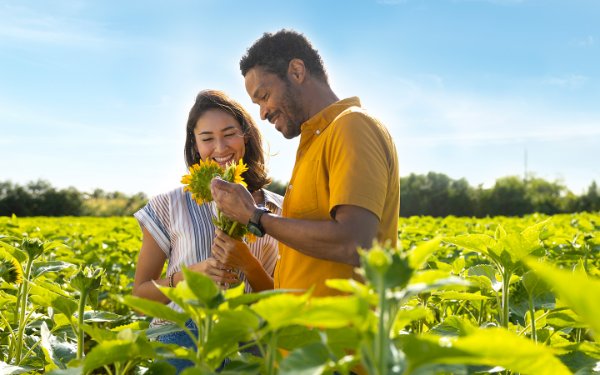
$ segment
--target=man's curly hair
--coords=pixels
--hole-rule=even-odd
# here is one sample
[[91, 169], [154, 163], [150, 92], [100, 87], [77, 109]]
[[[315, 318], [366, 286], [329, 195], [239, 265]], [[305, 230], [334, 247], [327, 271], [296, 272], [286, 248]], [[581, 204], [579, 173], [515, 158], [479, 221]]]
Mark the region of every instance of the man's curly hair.
[[274, 33], [266, 33], [250, 47], [240, 61], [240, 69], [243, 76], [246, 76], [247, 72], [255, 66], [259, 66], [268, 72], [276, 74], [280, 78], [286, 80], [289, 63], [292, 59], [297, 58], [303, 61], [306, 68], [312, 76], [327, 83], [328, 79], [322, 59], [318, 52], [304, 35], [295, 31], [283, 29]]

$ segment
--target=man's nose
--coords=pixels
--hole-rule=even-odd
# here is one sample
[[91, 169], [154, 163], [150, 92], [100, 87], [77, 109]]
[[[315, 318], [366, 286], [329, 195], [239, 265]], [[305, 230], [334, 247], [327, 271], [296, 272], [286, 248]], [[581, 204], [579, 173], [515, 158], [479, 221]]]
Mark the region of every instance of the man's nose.
[[269, 113], [265, 106], [261, 105], [260, 110], [260, 115], [262, 120], [267, 120], [268, 118]]

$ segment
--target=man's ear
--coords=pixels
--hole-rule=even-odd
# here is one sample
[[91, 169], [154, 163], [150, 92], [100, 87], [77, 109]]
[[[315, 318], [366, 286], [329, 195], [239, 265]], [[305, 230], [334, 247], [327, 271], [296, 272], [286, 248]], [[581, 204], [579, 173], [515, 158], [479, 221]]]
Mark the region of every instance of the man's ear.
[[299, 84], [303, 83], [306, 77], [307, 72], [304, 63], [301, 59], [295, 58], [289, 62], [288, 69], [288, 77], [290, 80]]

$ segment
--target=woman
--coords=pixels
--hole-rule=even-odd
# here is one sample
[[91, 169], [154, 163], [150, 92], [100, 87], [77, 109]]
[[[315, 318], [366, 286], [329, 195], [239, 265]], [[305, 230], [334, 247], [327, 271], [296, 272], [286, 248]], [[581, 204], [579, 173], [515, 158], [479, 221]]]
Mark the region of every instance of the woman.
[[[176, 310], [182, 310], [158, 290], [155, 284], [174, 287], [183, 279], [182, 267], [205, 274], [220, 284], [231, 284], [240, 281], [237, 274], [232, 268], [240, 270], [241, 279], [247, 281], [246, 291], [259, 291], [273, 288], [272, 277], [277, 255], [277, 242], [269, 236], [262, 237], [250, 245], [234, 240], [225, 233], [215, 229], [212, 219], [214, 202], [198, 205], [192, 198], [191, 194], [180, 188], [152, 198], [146, 206], [134, 214], [142, 229], [143, 238], [134, 281], [133, 295], [165, 303]], [[265, 169], [261, 135], [249, 114], [236, 102], [220, 91], [208, 90], [199, 93], [188, 117], [184, 152], [187, 168], [201, 160], [213, 159], [223, 167], [230, 162], [242, 159], [249, 169], [242, 175], [257, 204], [264, 205], [272, 211], [280, 213], [283, 200], [281, 196], [262, 188], [270, 182]], [[182, 346], [193, 347], [193, 342], [184, 331], [159, 336], [158, 340], [167, 343], [176, 343]], [[178, 372], [192, 363], [184, 360], [171, 360]], [[160, 278], [164, 263], [168, 260], [166, 277]], [[168, 323], [154, 318], [152, 326]], [[193, 322], [188, 321], [188, 327], [197, 332]]]

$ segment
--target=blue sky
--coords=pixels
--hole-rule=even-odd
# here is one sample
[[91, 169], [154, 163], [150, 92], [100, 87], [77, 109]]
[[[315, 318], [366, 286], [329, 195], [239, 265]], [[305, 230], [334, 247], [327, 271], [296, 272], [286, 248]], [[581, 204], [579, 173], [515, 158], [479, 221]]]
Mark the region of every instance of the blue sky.
[[[268, 1], [0, 1], [0, 180], [23, 184], [42, 177], [59, 188], [73, 186], [84, 192], [97, 188], [152, 195], [177, 187], [185, 168], [183, 157], [184, 128], [187, 114], [198, 91], [208, 88], [222, 89], [243, 104], [259, 120], [258, 109], [247, 97], [237, 63], [247, 48], [264, 32], [290, 27], [306, 34], [323, 56], [334, 92], [340, 97], [359, 96], [364, 106], [387, 125], [397, 144], [402, 177], [412, 173], [442, 172], [456, 179], [464, 177], [473, 185], [491, 186], [497, 177], [523, 174], [526, 149], [528, 171], [550, 181], [561, 180], [578, 195], [594, 180], [600, 182], [600, 7], [599, 1], [458, 0]], [[285, 140], [269, 123], [258, 121], [268, 145], [270, 172], [277, 181], [289, 180], [298, 140]]]

